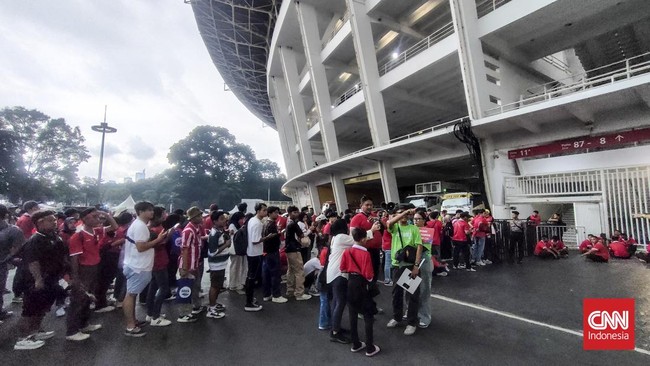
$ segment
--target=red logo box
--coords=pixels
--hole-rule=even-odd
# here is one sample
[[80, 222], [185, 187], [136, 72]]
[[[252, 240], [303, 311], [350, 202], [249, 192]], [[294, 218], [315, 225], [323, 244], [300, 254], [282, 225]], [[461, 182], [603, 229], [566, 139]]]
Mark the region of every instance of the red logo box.
[[632, 297], [623, 299], [583, 299], [583, 350], [635, 350], [634, 330], [635, 326], [635, 301]]

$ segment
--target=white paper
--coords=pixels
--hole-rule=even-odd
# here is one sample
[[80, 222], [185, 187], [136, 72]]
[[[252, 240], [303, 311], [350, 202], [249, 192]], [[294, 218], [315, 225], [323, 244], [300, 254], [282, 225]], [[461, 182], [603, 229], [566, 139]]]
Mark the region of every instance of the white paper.
[[411, 271], [407, 267], [404, 271], [398, 280], [396, 284], [403, 288], [407, 291], [412, 294], [416, 291], [422, 281], [421, 277], [417, 276], [415, 278], [411, 278]]

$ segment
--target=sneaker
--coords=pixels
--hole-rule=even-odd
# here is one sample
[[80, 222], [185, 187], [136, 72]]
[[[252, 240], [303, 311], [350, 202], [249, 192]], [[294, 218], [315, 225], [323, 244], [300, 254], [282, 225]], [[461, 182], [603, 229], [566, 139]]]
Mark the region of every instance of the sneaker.
[[278, 297], [273, 297], [272, 300], [273, 303], [285, 303], [289, 300], [287, 298], [280, 296]]
[[448, 272], [444, 271], [442, 272], [440, 272], [435, 275], [437, 276], [441, 276], [443, 277], [448, 276]]
[[397, 320], [393, 319], [391, 319], [387, 324], [386, 326], [389, 328], [394, 328], [398, 326], [399, 324], [399, 322]]
[[66, 336], [66, 339], [72, 341], [82, 341], [87, 339], [90, 338], [90, 335], [85, 333], [79, 332], [76, 333], [72, 335]]
[[317, 290], [313, 288], [311, 289], [310, 289], [308, 293], [310, 294], [308, 295], [315, 296], [320, 296], [320, 292]]
[[391, 280], [387, 281], [384, 281], [383, 284], [388, 287], [394, 286], [393, 285], [393, 281], [389, 281]]
[[333, 342], [344, 344], [348, 344], [351, 343], [350, 339], [344, 336], [343, 336], [342, 332], [339, 332], [335, 334], [332, 331], [330, 334], [330, 341]]
[[264, 298], [263, 296], [263, 301], [266, 302], [270, 301], [272, 300], [272, 296], [265, 296]]
[[459, 264], [458, 268], [461, 269], [465, 269], [466, 267], [466, 265], [464, 264]]
[[182, 323], [192, 323], [197, 321], [199, 319], [193, 314], [189, 314], [191, 315], [186, 315], [180, 316], [177, 320], [177, 322]]
[[44, 341], [35, 339], [35, 335], [34, 337], [33, 335], [19, 340], [15, 343], [14, 348], [14, 350], [31, 350], [36, 349], [42, 347], [45, 343]]
[[296, 300], [299, 301], [303, 301], [308, 300], [312, 298], [312, 296], [307, 294], [304, 294], [300, 296], [296, 296]]
[[487, 265], [493, 264], [493, 262], [488, 259], [485, 259], [483, 262]]
[[194, 315], [197, 315], [207, 310], [207, 307], [205, 306], [201, 306], [197, 308], [193, 308], [191, 312], [193, 316]]
[[115, 308], [114, 306], [106, 306], [95, 310], [94, 312], [97, 313], [103, 313], [110, 312], [116, 309]]
[[321, 330], [330, 330], [331, 328], [331, 326], [320, 326], [319, 324], [318, 329]]
[[360, 342], [358, 346], [357, 344], [356, 346], [353, 344], [350, 350], [355, 353], [360, 351], [364, 349], [366, 346], [365, 342]]
[[415, 333], [416, 329], [416, 327], [414, 326], [408, 325], [405, 330], [404, 333], [404, 335], [413, 335]]
[[55, 312], [55, 315], [58, 317], [62, 317], [66, 315], [65, 307], [61, 306], [60, 307], [59, 306]]
[[84, 333], [88, 333], [93, 332], [102, 328], [102, 325], [100, 324], [90, 324], [88, 325], [80, 330], [80, 331]]
[[476, 261], [476, 265], [481, 266], [485, 266], [486, 264], [486, 263], [482, 261], [478, 261], [477, 263]]
[[153, 326], [167, 326], [171, 324], [172, 324], [172, 322], [162, 317], [158, 317], [160, 318], [150, 320], [150, 325]]
[[150, 323], [147, 321], [140, 321], [136, 320], [136, 326], [142, 328], [147, 325]]
[[469, 267], [471, 268], [467, 268], [466, 271], [471, 272], [476, 272], [476, 269]]
[[245, 305], [244, 310], [248, 312], [256, 312], [262, 310], [262, 305], [254, 303], [253, 304], [249, 304]]
[[209, 309], [207, 313], [206, 312], [206, 317], [209, 318], [220, 319], [226, 316], [227, 315], [223, 312], [220, 312], [214, 309]]
[[146, 331], [145, 333], [141, 328], [136, 326], [135, 328], [129, 329], [128, 328], [126, 329], [124, 334], [127, 336], [134, 337], [142, 337], [146, 335]]
[[55, 333], [54, 331], [38, 331], [34, 336], [35, 339], [41, 341], [54, 337]]
[[423, 322], [420, 321], [418, 325], [418, 327], [424, 329], [428, 328], [429, 324], [427, 324]]
[[366, 352], [366, 354], [364, 354], [368, 357], [371, 357], [375, 355], [380, 352], [380, 350], [379, 346], [375, 345], [374, 344], [375, 350], [372, 352]]

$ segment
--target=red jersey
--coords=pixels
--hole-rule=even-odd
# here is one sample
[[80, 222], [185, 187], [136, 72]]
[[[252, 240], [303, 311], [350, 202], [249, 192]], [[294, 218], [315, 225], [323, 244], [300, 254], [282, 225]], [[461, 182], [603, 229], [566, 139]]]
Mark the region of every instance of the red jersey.
[[530, 221], [530, 225], [537, 226], [541, 224], [541, 217], [538, 215], [532, 215], [527, 219]]
[[181, 254], [178, 259], [178, 264], [179, 268], [183, 268], [183, 249], [188, 248], [187, 253], [189, 261], [189, 268], [186, 270], [192, 271], [197, 269], [199, 264], [201, 248], [200, 229], [190, 221], [182, 231], [181, 242]]
[[325, 247], [324, 246], [319, 255], [319, 258], [321, 266], [325, 266], [327, 259], [328, 252], [329, 248]]
[[26, 213], [19, 217], [16, 223], [16, 226], [20, 228], [24, 235], [25, 239], [29, 239], [36, 230], [31, 217], [29, 214]]
[[[366, 216], [366, 214], [362, 213], [357, 213], [352, 219], [350, 223], [350, 229], [357, 227], [367, 231], [371, 229], [373, 224], [370, 220], [370, 216]], [[380, 249], [382, 246], [382, 239], [381, 234], [378, 230], [373, 233], [373, 239], [367, 241], [368, 248], [373, 249]]]
[[432, 245], [437, 246], [441, 244], [442, 237], [442, 233], [443, 225], [441, 221], [437, 220], [429, 220], [431, 221], [427, 222], [426, 227], [434, 229], [434, 233], [433, 238]]
[[[166, 269], [169, 263], [169, 258], [167, 250], [166, 245], [156, 245], [154, 248], [154, 262], [152, 270], [155, 271]], [[163, 226], [158, 226], [156, 227], [150, 227], [149, 230], [154, 233], [155, 233], [156, 237], [163, 231]]]
[[329, 236], [331, 228], [331, 224], [328, 220], [327, 224], [325, 224], [322, 230], [322, 233]]
[[609, 251], [605, 245], [604, 245], [600, 242], [599, 242], [595, 244], [593, 248], [597, 249], [597, 251], [595, 254], [606, 260], [609, 260], [610, 255]]
[[489, 230], [489, 224], [485, 217], [481, 215], [478, 215], [473, 219], [472, 223], [473, 229], [472, 236], [475, 237], [486, 237]]
[[621, 241], [617, 241], [610, 243], [609, 248], [610, 251], [613, 256], [617, 258], [629, 258], [630, 254], [625, 243]]
[[352, 248], [346, 249], [342, 256], [340, 266], [341, 272], [348, 273], [356, 273], [364, 277], [368, 281], [372, 281], [374, 274], [371, 258], [366, 248], [362, 247], [355, 243]]
[[561, 241], [554, 242], [556, 241], [552, 241], [551, 244], [554, 249], [561, 250], [566, 248], [565, 244], [560, 240]]
[[468, 241], [466, 233], [470, 231], [471, 229], [469, 225], [466, 221], [462, 219], [458, 219], [453, 225], [454, 231], [452, 238], [453, 241], [457, 241], [464, 242]]
[[391, 250], [392, 240], [392, 235], [387, 228], [387, 224], [388, 220], [387, 218], [381, 221], [383, 222], [383, 223], [386, 228], [383, 233], [382, 236], [382, 250], [386, 250], [390, 251]]
[[536, 245], [535, 249], [534, 250], [534, 255], [538, 256], [539, 255], [544, 251], [544, 248], [549, 248], [552, 246], [550, 242], [539, 241]]
[[592, 244], [590, 240], [589, 239], [585, 239], [579, 246], [579, 249], [581, 253], [585, 253], [587, 251], [592, 248]]
[[280, 236], [283, 241], [285, 240], [285, 236], [283, 232], [286, 228], [288, 223], [288, 221], [287, 217], [281, 216], [279, 216], [276, 222], [278, 231], [278, 232], [282, 234]]
[[100, 247], [106, 236], [106, 227], [94, 227], [92, 233], [83, 230], [72, 235], [69, 241], [69, 248], [70, 256], [78, 256], [78, 264], [86, 266], [92, 266], [97, 265], [101, 262], [100, 251]]

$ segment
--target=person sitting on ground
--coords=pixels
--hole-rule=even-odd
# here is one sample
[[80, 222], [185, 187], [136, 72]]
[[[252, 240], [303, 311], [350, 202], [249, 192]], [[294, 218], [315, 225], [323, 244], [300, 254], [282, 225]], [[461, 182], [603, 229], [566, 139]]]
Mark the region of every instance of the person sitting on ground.
[[592, 234], [588, 234], [588, 236], [579, 246], [579, 250], [581, 254], [583, 254], [591, 249], [596, 242], [596, 237]]
[[537, 244], [534, 250], [534, 255], [542, 259], [550, 259], [548, 258], [558, 259], [559, 255], [556, 250], [554, 250], [547, 236], [542, 236], [541, 240]]
[[634, 238], [630, 237], [628, 238], [627, 234], [623, 233], [620, 235], [621, 241], [625, 243], [626, 248], [631, 256], [635, 255], [636, 252], [638, 247], [637, 242]]
[[551, 245], [554, 250], [562, 257], [564, 258], [568, 257], [569, 254], [568, 249], [561, 239], [560, 241], [559, 236], [553, 236], [551, 239]]
[[594, 262], [602, 262], [607, 263], [609, 259], [610, 255], [609, 251], [607, 247], [603, 241], [598, 241], [589, 251], [583, 254], [586, 258]]
[[[381, 349], [374, 344], [373, 330], [374, 316], [377, 312], [376, 304], [372, 298], [370, 291], [370, 287], [374, 277], [373, 265], [371, 257], [366, 248], [368, 239], [366, 230], [358, 227], [354, 227], [351, 233], [355, 243], [351, 248], [345, 250], [341, 259], [340, 268], [341, 272], [349, 274], [347, 294], [349, 312], [349, 316], [351, 327], [352, 352], [359, 352], [365, 348], [366, 352], [366, 356], [371, 357], [377, 354]], [[357, 323], [359, 314], [363, 315], [365, 324], [366, 342], [361, 342], [359, 339]]]

